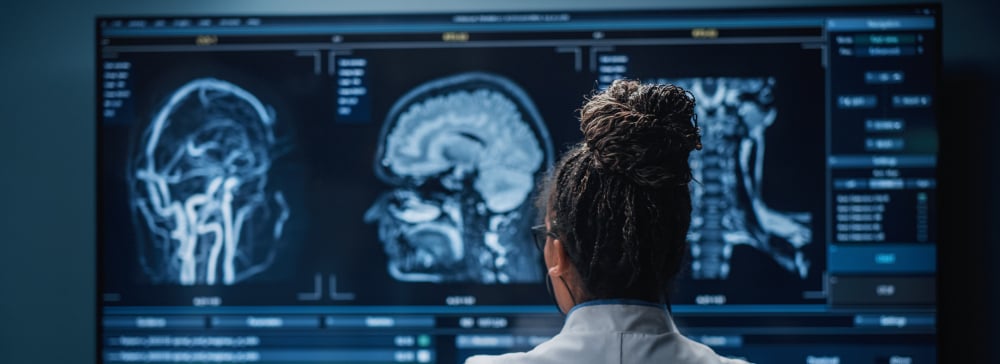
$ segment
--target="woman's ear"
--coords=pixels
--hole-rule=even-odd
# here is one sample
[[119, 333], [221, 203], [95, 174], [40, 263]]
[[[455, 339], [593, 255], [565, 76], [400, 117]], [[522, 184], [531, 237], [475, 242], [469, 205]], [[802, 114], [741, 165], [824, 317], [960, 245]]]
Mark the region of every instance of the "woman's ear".
[[548, 274], [552, 277], [559, 277], [567, 274], [571, 264], [567, 253], [561, 240], [557, 238], [551, 240], [550, 257], [549, 261], [551, 265], [548, 268]]
[[578, 302], [576, 297], [584, 297], [581, 290], [582, 284], [576, 269], [569, 257], [564, 245], [560, 239], [554, 239], [549, 243], [550, 249], [546, 255], [549, 256], [548, 264], [551, 264], [548, 269], [548, 274], [552, 281], [557, 281], [563, 283], [554, 289], [556, 300], [561, 312], [569, 312]]

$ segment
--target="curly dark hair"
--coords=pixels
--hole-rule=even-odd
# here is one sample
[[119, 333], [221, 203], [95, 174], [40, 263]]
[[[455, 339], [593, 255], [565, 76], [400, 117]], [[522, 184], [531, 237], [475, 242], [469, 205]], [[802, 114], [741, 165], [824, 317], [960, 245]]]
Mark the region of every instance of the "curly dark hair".
[[700, 134], [694, 110], [695, 99], [688, 91], [673, 85], [642, 84], [636, 81], [620, 80], [614, 82], [605, 90], [588, 97], [579, 114], [584, 140], [566, 152], [548, 175], [539, 198], [539, 204], [547, 214], [552, 231], [560, 237], [571, 262], [580, 274], [585, 290], [583, 299], [627, 298], [666, 303], [675, 276], [679, 273], [688, 249], [687, 238], [692, 208], [688, 184], [692, 179], [688, 156], [693, 149], [701, 149]]

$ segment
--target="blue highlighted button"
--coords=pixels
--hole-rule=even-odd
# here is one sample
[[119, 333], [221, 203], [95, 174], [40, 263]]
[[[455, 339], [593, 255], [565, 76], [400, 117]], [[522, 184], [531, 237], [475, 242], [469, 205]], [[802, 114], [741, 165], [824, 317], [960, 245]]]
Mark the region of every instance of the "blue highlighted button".
[[854, 246], [834, 245], [829, 248], [828, 261], [828, 268], [831, 273], [932, 273], [936, 271], [936, 246], [928, 244], [894, 244], [890, 245], [862, 246]]

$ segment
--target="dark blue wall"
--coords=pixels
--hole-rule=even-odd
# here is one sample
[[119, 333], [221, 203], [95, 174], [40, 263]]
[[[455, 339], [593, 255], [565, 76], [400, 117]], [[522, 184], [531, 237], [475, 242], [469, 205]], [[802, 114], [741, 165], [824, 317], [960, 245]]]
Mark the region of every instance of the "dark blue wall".
[[[93, 363], [95, 355], [95, 173], [94, 20], [95, 15], [190, 14], [210, 13], [271, 14], [346, 13], [421, 11], [536, 10], [570, 7], [596, 9], [625, 6], [634, 8], [703, 6], [833, 5], [846, 1], [731, 0], [673, 1], [633, 0], [629, 1], [515, 0], [494, 3], [483, 0], [445, 1], [368, 0], [360, 3], [336, 0], [292, 1], [239, 0], [193, 1], [79, 0], [29, 1], [2, 1], [0, 9], [0, 209], [0, 363]], [[997, 1], [986, 0], [944, 0], [945, 93], [942, 98], [945, 112], [941, 127], [941, 196], [942, 204], [941, 269], [941, 326], [945, 362], [989, 362], [993, 348], [1000, 347], [1000, 315], [989, 311], [1000, 303], [1000, 247], [990, 243], [1000, 240], [1000, 194], [992, 190], [1000, 184], [1000, 89], [1000, 48]], [[848, 1], [853, 4], [874, 4], [874, 1]], [[909, 1], [886, 1], [890, 3], [913, 3]]]
[[1000, 23], [996, 20], [1000, 10], [1000, 1], [947, 0], [943, 3], [944, 21], [944, 90], [940, 98], [944, 111], [939, 125], [941, 140], [939, 177], [942, 231], [939, 246], [939, 327], [942, 334], [942, 363], [981, 363], [996, 362], [994, 350], [1000, 346], [1000, 263], [1000, 248], [996, 244], [1000, 239], [1000, 155], [1000, 86]]

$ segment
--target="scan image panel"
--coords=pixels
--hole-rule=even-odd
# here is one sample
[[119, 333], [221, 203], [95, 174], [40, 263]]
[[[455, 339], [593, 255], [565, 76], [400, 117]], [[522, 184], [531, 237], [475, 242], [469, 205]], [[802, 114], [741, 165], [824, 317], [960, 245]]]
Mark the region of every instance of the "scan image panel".
[[393, 189], [384, 192], [366, 213], [365, 221], [377, 225], [379, 237], [387, 258], [387, 270], [394, 279], [404, 282], [467, 282], [487, 284], [540, 282], [542, 278], [539, 254], [532, 244], [529, 226], [535, 217], [533, 198], [536, 180], [553, 161], [552, 141], [532, 101], [520, 87], [506, 78], [492, 74], [473, 72], [450, 76], [425, 83], [413, 89], [396, 101], [383, 125], [374, 167], [376, 175]]
[[762, 191], [764, 180], [765, 132], [775, 121], [779, 111], [774, 105], [773, 89], [776, 85], [775, 78], [725, 78], [704, 77], [672, 80], [668, 81], [689, 90], [697, 100], [696, 113], [701, 130], [704, 149], [691, 155], [692, 173], [697, 182], [692, 184], [693, 206], [691, 230], [688, 237], [691, 244], [691, 274], [694, 279], [709, 279], [722, 280], [728, 278], [733, 247], [742, 244], [752, 247], [771, 257], [782, 268], [804, 280], [808, 275], [810, 263], [803, 252], [803, 247], [813, 242], [810, 213], [778, 211], [769, 207]]
[[285, 223], [291, 215], [282, 191], [268, 191], [268, 173], [277, 154], [273, 129], [276, 119], [274, 111], [242, 88], [224, 80], [205, 78], [188, 82], [172, 93], [134, 144], [127, 170], [132, 214], [136, 223], [141, 265], [153, 282], [183, 285], [234, 285], [268, 269], [275, 259]]

